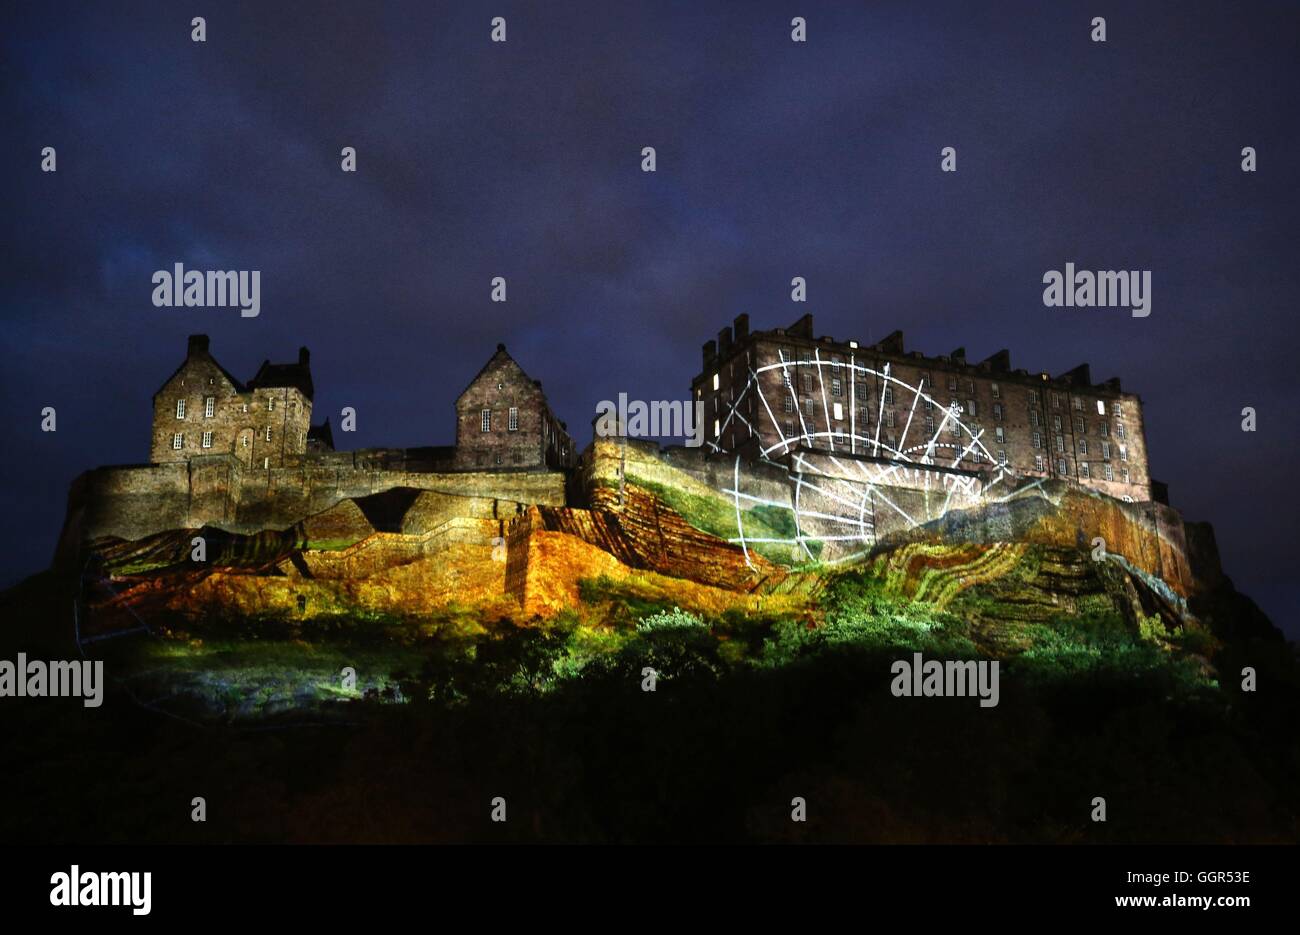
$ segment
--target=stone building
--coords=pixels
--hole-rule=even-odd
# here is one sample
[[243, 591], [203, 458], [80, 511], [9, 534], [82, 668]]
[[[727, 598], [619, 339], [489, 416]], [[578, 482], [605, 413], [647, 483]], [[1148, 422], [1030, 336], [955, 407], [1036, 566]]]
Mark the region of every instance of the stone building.
[[313, 393], [308, 350], [300, 347], [297, 362], [277, 365], [265, 360], [252, 380], [242, 384], [211, 355], [207, 335], [191, 335], [185, 360], [153, 396], [151, 463], [162, 463], [186, 460], [200, 455], [232, 454], [248, 469], [268, 469], [282, 466], [293, 457], [307, 451]]
[[1001, 350], [980, 362], [967, 361], [964, 348], [936, 357], [906, 351], [899, 330], [873, 345], [814, 336], [812, 315], [806, 315], [789, 327], [750, 332], [747, 315], [742, 315], [703, 346], [703, 371], [692, 380], [692, 398], [706, 402], [707, 438], [716, 450], [782, 459], [801, 451], [835, 454], [838, 459], [901, 460], [958, 472], [991, 475], [1000, 463], [1017, 476], [1059, 477], [1123, 500], [1163, 499], [1163, 486], [1149, 477], [1141, 399], [1123, 391], [1117, 377], [1094, 385], [1087, 363], [1058, 376], [1011, 368], [1009, 351]]
[[554, 416], [544, 396], [541, 382], [530, 378], [506, 351], [504, 344], [498, 344], [496, 351], [456, 401], [456, 440], [453, 464], [456, 470], [488, 470], [541, 468], [560, 469], [572, 467], [576, 461], [575, 447], [565, 424]]

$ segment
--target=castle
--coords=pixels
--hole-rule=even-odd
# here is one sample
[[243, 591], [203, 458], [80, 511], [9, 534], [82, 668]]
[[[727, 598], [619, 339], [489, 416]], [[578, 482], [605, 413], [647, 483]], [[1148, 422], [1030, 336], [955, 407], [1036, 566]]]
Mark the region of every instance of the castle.
[[133, 541], [168, 530], [214, 527], [241, 534], [290, 529], [347, 501], [376, 504], [375, 496], [402, 491], [433, 494], [440, 506], [424, 525], [491, 522], [497, 537], [531, 506], [623, 509], [626, 484], [666, 485], [687, 478], [696, 498], [723, 498], [713, 534], [739, 547], [747, 563], [753, 550], [804, 560], [841, 561], [865, 554], [886, 537], [1010, 496], [1036, 484], [1100, 494], [1132, 507], [1154, 542], [1180, 536], [1183, 524], [1148, 471], [1141, 401], [1114, 379], [1093, 385], [1086, 364], [1058, 376], [1012, 369], [1006, 350], [972, 364], [961, 349], [939, 358], [905, 352], [899, 331], [872, 345], [815, 336], [810, 314], [786, 328], [750, 332], [745, 314], [704, 346], [702, 371], [691, 382], [692, 399], [704, 408], [706, 448], [660, 448], [655, 442], [596, 439], [581, 456], [535, 380], [500, 345], [457, 399], [454, 445], [336, 450], [330, 420], [312, 424], [314, 388], [306, 347], [291, 364], [266, 362], [244, 383], [216, 362], [206, 335], [190, 336], [186, 358], [154, 395], [149, 464], [97, 467], [74, 480], [59, 554], [72, 555], [84, 543], [107, 537]]
[[713, 450], [784, 461], [796, 467], [834, 473], [843, 470], [842, 460], [913, 464], [934, 470], [988, 480], [1001, 472], [1021, 478], [1056, 478], [1130, 502], [1166, 501], [1163, 485], [1149, 478], [1141, 398], [1122, 391], [1118, 377], [1093, 385], [1087, 363], [1055, 377], [1011, 368], [1009, 351], [1001, 350], [981, 362], [968, 362], [963, 348], [937, 358], [905, 350], [900, 330], [873, 344], [815, 336], [810, 313], [788, 327], [750, 332], [748, 316], [742, 314], [703, 347], [703, 369], [692, 381], [692, 398], [705, 404]]

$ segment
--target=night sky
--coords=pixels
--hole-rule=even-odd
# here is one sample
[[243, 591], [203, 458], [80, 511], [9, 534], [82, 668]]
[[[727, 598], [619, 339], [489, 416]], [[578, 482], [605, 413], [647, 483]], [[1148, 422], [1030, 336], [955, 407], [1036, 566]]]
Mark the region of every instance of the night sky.
[[[247, 3], [27, 3], [0, 18], [0, 96], [3, 118], [0, 281], [4, 342], [0, 405], [4, 425], [0, 586], [42, 569], [51, 560], [71, 479], [94, 465], [147, 461], [152, 395], [184, 357], [186, 334], [208, 332], [216, 359], [243, 380], [265, 359], [292, 361], [300, 344], [311, 347], [318, 417], [355, 406], [359, 431], [336, 439], [340, 447], [451, 444], [454, 400], [500, 341], [543, 387], [582, 446], [600, 399], [685, 399], [705, 341], [742, 311], [757, 329], [785, 325], [810, 310], [820, 333], [869, 343], [900, 327], [910, 348], [938, 355], [963, 345], [974, 361], [1007, 346], [1014, 366], [1059, 373], [1087, 360], [1097, 381], [1115, 375], [1144, 399], [1152, 471], [1187, 518], [1213, 521], [1229, 575], [1294, 639], [1298, 337], [1300, 6], [1290, 3], [701, 3]], [[263, 311], [250, 320], [229, 308], [154, 308], [150, 275], [179, 261], [194, 269], [260, 269]], [[1153, 312], [1043, 307], [1041, 275], [1069, 261], [1084, 269], [1151, 269]], [[790, 302], [790, 278], [808, 279], [808, 304]], [[508, 303], [490, 302], [491, 277], [507, 277]], [[356, 146], [358, 173], [340, 172], [341, 147]], [[958, 172], [939, 172], [942, 147], [957, 147]], [[1242, 146], [1257, 148], [1259, 172], [1240, 172]], [[507, 17], [507, 43], [488, 41], [494, 15]], [[809, 42], [790, 41], [791, 17], [807, 18]], [[39, 431], [43, 406], [57, 408], [58, 432]], [[1242, 407], [1257, 407], [1259, 431], [1241, 432]], [[641, 172], [641, 147], [657, 148], [658, 172]], [[42, 147], [56, 147], [58, 172], [40, 172]], [[1090, 42], [1090, 20], [1107, 17], [1107, 42]], [[207, 43], [189, 39], [194, 15], [207, 17]]]

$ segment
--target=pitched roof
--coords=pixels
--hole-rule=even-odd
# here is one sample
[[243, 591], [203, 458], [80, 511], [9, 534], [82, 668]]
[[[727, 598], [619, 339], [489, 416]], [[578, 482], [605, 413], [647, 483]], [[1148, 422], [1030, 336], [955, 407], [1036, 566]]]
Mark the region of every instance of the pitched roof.
[[171, 375], [164, 381], [153, 395], [155, 399], [162, 391], [185, 367], [195, 357], [211, 362], [239, 393], [245, 391], [245, 386], [220, 364], [208, 350], [208, 335], [190, 335], [188, 342], [187, 356]]
[[499, 343], [495, 352], [466, 386], [464, 390], [457, 396], [457, 403], [487, 371], [495, 363], [502, 359], [510, 363], [527, 379], [539, 386], [538, 381], [532, 380], [518, 363], [507, 352], [504, 344]]

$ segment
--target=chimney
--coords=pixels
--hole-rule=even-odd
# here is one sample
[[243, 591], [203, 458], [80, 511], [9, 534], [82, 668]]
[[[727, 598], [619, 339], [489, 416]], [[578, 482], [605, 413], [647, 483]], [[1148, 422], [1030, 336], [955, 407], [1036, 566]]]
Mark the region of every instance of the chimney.
[[299, 348], [298, 355], [298, 364], [305, 367], [309, 365], [310, 354], [308, 348], [304, 346]]
[[747, 313], [742, 313], [735, 318], [733, 323], [734, 339], [738, 344], [744, 341], [749, 335], [749, 317]]
[[716, 359], [716, 345], [714, 341], [710, 340], [703, 345], [703, 369], [707, 371]]
[[188, 342], [187, 356], [192, 356], [196, 353], [202, 352], [207, 353], [209, 346], [209, 336], [202, 334], [189, 335]]
[[718, 335], [717, 344], [719, 357], [725, 358], [729, 355], [732, 345], [732, 332], [729, 325], [719, 331]]

